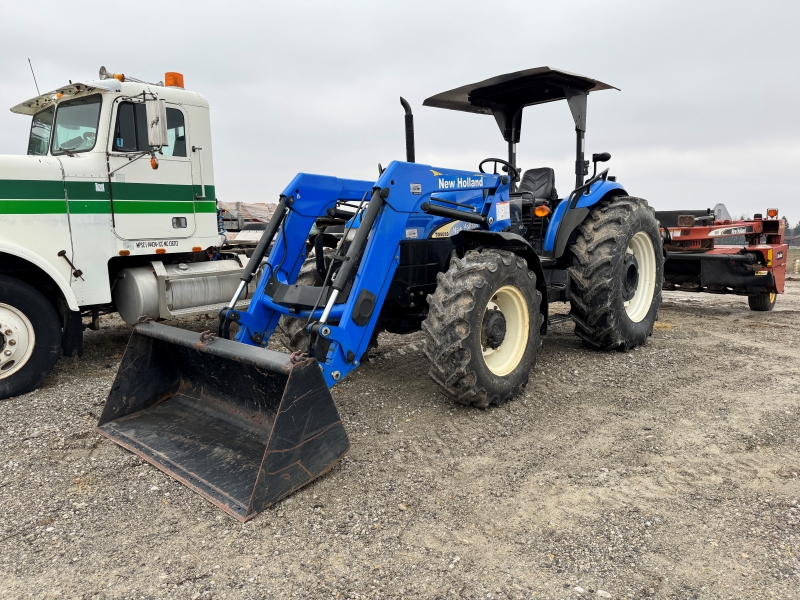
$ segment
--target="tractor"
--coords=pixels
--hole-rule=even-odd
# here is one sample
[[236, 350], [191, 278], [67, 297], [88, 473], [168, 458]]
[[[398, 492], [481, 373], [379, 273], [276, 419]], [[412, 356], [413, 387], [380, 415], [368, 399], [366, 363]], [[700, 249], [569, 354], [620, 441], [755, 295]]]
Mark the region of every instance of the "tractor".
[[[474, 172], [415, 163], [413, 116], [406, 100], [406, 161], [392, 161], [374, 182], [299, 173], [282, 192], [276, 210], [240, 279], [239, 290], [219, 315], [218, 331], [198, 334], [152, 322], [136, 325], [98, 425], [98, 431], [181, 481], [242, 522], [330, 469], [349, 450], [349, 440], [328, 389], [359, 367], [380, 330], [399, 334], [423, 330], [431, 378], [445, 395], [462, 404], [483, 407], [502, 404], [516, 396], [530, 377], [542, 339], [555, 319], [550, 314], [551, 303], [568, 302], [576, 333], [590, 349], [623, 351], [645, 343], [653, 329], [661, 299], [664, 262], [659, 224], [646, 201], [631, 196], [607, 169], [597, 172], [597, 165], [610, 159], [609, 153], [594, 153], [591, 178], [584, 150], [587, 98], [591, 92], [617, 88], [589, 78], [545, 66], [503, 75], [431, 96], [423, 105], [494, 116], [508, 147], [508, 158], [485, 158]], [[516, 159], [523, 107], [566, 99], [575, 122], [575, 189], [559, 198], [552, 168], [519, 169]], [[258, 273], [258, 285], [246, 312], [236, 303]], [[276, 333], [292, 352], [283, 354], [265, 347]], [[310, 241], [309, 234], [323, 218], [329, 225]]]

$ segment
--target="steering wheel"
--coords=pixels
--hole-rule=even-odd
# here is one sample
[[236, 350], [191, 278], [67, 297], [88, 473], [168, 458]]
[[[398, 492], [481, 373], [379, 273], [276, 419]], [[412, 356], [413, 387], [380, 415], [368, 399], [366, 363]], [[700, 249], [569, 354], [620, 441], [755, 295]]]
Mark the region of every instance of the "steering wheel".
[[517, 181], [519, 174], [519, 170], [510, 163], [502, 159], [496, 158], [487, 158], [482, 161], [479, 165], [479, 169], [481, 173], [487, 173], [483, 169], [483, 165], [490, 162], [495, 164], [494, 170], [493, 174], [497, 174], [497, 164], [500, 164], [506, 167], [511, 177], [511, 181]]

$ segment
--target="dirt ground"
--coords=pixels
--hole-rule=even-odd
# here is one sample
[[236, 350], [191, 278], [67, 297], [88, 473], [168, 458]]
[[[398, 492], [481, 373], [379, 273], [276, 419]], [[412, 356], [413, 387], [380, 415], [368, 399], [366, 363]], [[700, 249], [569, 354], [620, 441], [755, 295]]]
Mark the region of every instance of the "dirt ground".
[[[557, 324], [544, 342], [525, 394], [503, 407], [484, 410], [454, 406], [428, 380], [421, 335], [381, 336], [377, 356], [332, 391], [352, 441], [351, 454], [331, 472], [243, 526], [140, 459], [93, 432], [131, 330], [119, 320], [106, 318], [99, 332], [88, 332], [82, 360], [63, 359], [39, 391], [0, 403], [0, 597], [5, 598], [565, 598], [800, 598], [800, 282], [796, 275], [772, 313], [754, 313], [741, 297], [666, 293], [656, 330], [646, 346], [627, 353], [599, 353], [582, 348], [569, 323]], [[197, 330], [213, 327], [213, 321], [184, 323]]]

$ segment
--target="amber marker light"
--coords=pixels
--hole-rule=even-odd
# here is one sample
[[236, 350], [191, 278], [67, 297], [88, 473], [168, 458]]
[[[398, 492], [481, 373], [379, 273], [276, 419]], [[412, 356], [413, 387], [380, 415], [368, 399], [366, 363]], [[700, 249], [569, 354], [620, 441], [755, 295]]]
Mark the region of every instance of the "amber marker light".
[[157, 170], [159, 166], [158, 160], [154, 157], [152, 157], [150, 162], [152, 170]]
[[181, 73], [173, 72], [165, 72], [165, 85], [168, 87], [184, 88], [184, 78]]
[[777, 218], [778, 216], [778, 209], [777, 209], [772, 208], [767, 210], [767, 214], [769, 218]]
[[130, 251], [128, 250], [123, 250], [125, 249], [118, 251], [119, 256], [126, 256], [130, 255]]
[[201, 247], [195, 246], [196, 247], [192, 247], [192, 252], [199, 252], [203, 249]]
[[550, 208], [545, 205], [540, 205], [535, 208], [534, 212], [535, 216], [541, 218], [545, 217], [550, 214]]

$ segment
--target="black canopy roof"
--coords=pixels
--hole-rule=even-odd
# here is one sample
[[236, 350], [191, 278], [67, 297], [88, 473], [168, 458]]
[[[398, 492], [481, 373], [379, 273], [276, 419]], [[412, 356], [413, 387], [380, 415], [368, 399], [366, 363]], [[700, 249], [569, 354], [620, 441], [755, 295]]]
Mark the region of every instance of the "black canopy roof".
[[522, 109], [526, 106], [567, 99], [578, 129], [585, 130], [585, 118], [586, 96], [591, 92], [618, 88], [594, 79], [545, 66], [506, 74], [437, 94], [425, 100], [422, 105], [468, 112], [494, 115], [507, 141], [518, 142]]

